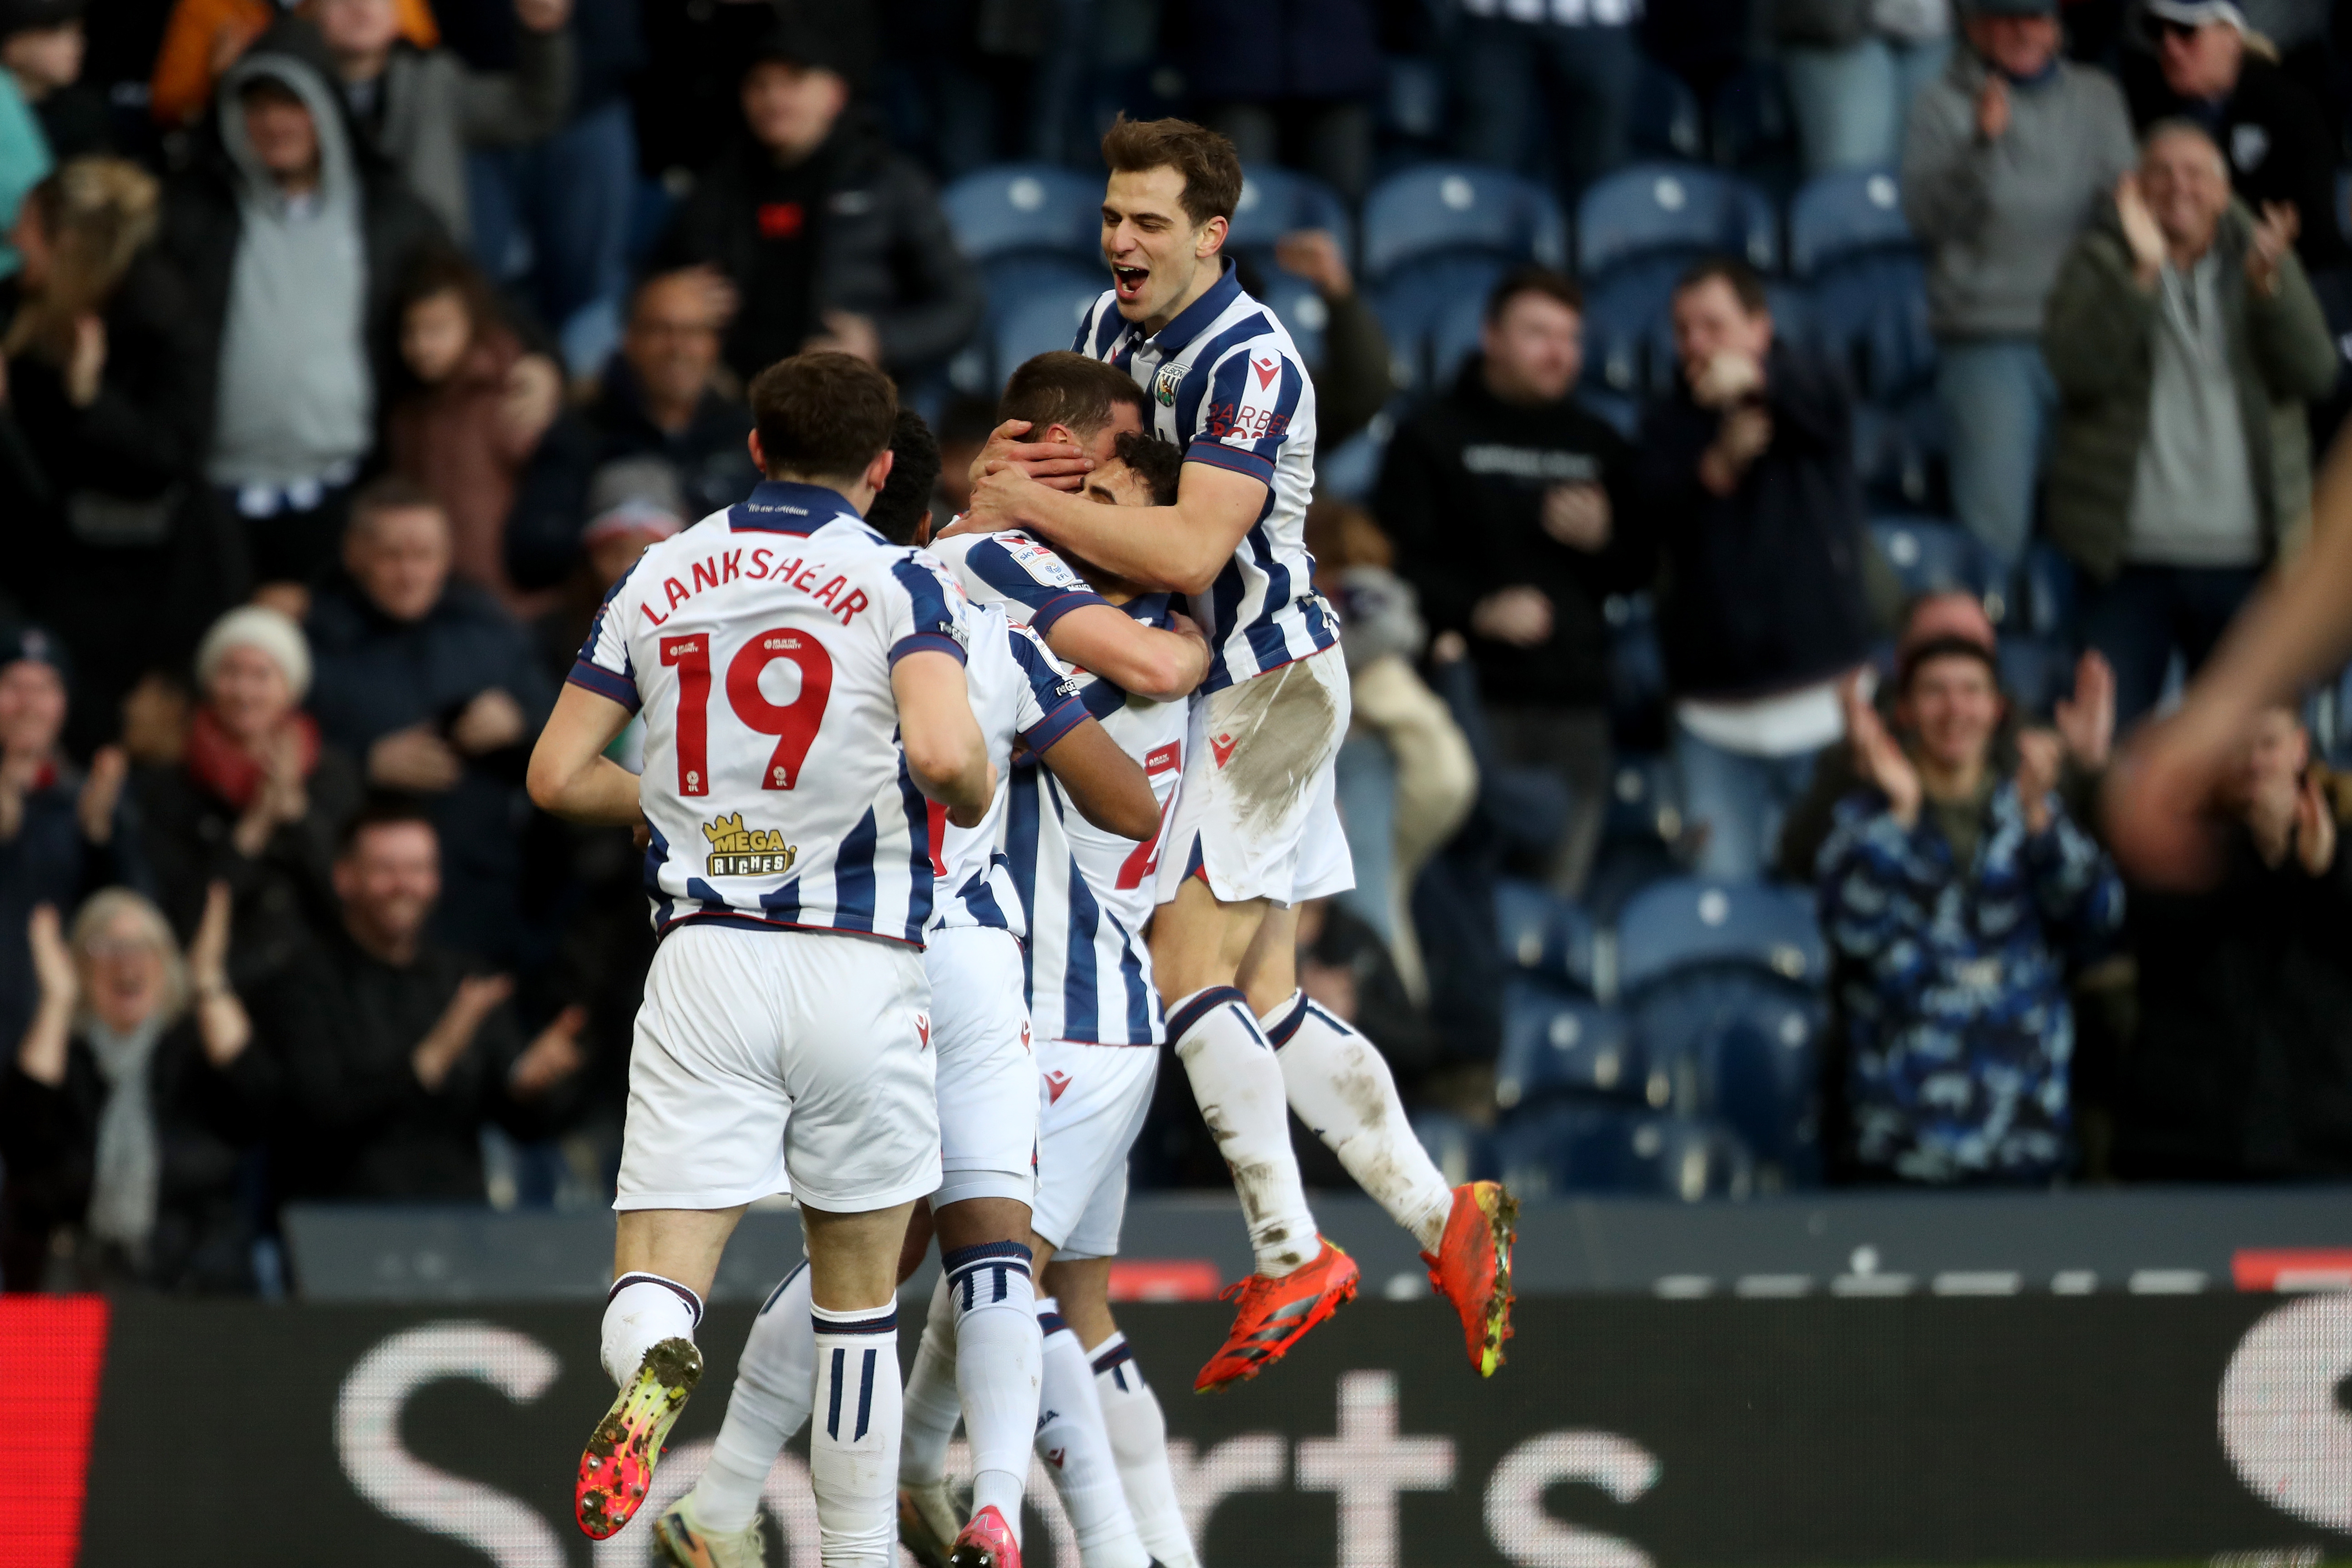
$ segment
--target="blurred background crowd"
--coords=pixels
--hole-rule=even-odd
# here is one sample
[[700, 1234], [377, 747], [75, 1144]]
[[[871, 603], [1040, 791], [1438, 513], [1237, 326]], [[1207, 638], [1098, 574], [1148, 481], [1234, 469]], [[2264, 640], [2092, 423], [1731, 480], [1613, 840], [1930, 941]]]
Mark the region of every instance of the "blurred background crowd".
[[[1233, 137], [1250, 175], [1227, 249], [1296, 339], [1318, 382], [1318, 582], [1340, 608], [1357, 700], [1339, 785], [1360, 885], [1301, 920], [1303, 983], [1381, 1045], [1453, 1179], [1500, 1173], [1517, 1189], [1737, 1196], [1818, 1184], [2306, 1179], [2352, 1175], [2352, 873], [2340, 854], [2352, 687], [2264, 716], [2233, 788], [2225, 876], [2193, 895], [2126, 887], [2101, 847], [2095, 798], [2117, 738], [2161, 707], [2308, 530], [2313, 478], [2350, 385], [2352, 9], [2294, 0], [0, 0], [0, 1277], [10, 1290], [97, 1282], [236, 1292], [283, 1289], [275, 1217], [288, 1201], [607, 1202], [649, 930], [629, 836], [566, 827], [528, 805], [521, 765], [604, 591], [643, 549], [748, 491], [746, 378], [803, 347], [841, 348], [887, 369], [946, 449], [938, 511], [952, 514], [1011, 367], [1067, 339], [1099, 287], [1097, 137], [1115, 115], [1188, 115]], [[1142, 1185], [1225, 1184], [1174, 1072], [1135, 1159]], [[1309, 1179], [1344, 1177], [1308, 1136]]]

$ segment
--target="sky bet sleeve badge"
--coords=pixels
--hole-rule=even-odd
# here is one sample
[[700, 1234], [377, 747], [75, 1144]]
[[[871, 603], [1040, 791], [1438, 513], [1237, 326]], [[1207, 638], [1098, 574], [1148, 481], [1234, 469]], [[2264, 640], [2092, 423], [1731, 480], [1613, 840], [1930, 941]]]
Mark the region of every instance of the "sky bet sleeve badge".
[[775, 875], [789, 873], [796, 859], [797, 847], [785, 842], [782, 831], [745, 827], [740, 811], [702, 825], [711, 849], [707, 862], [709, 874], [715, 877]]

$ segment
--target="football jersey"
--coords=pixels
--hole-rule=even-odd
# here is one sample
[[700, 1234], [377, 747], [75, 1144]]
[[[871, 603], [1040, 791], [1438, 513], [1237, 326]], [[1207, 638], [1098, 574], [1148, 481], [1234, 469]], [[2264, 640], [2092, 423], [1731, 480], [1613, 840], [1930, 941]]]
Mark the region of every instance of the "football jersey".
[[934, 895], [929, 812], [904, 762], [890, 673], [898, 660], [918, 651], [940, 651], [964, 661], [966, 626], [960, 591], [927, 556], [884, 541], [835, 491], [769, 480], [745, 500], [647, 549], [604, 600], [569, 680], [645, 715], [645, 749], [640, 797], [652, 833], [644, 875], [657, 931], [689, 922], [862, 933], [919, 945]]
[[1182, 448], [1185, 459], [1248, 474], [1269, 486], [1266, 504], [1206, 593], [1193, 596], [1192, 615], [1205, 627], [1213, 657], [1202, 690], [1213, 691], [1335, 645], [1339, 635], [1336, 615], [1312, 584], [1313, 563], [1304, 541], [1305, 514], [1314, 486], [1315, 393], [1294, 344], [1273, 313], [1244, 291], [1230, 264], [1216, 285], [1153, 335], [1118, 314], [1115, 290], [1107, 290], [1080, 324], [1074, 349], [1127, 370], [1145, 392], [1152, 431]]
[[[1187, 699], [1160, 702], [1134, 695], [1088, 671], [1073, 672], [1079, 700], [1146, 773], [1160, 805], [1160, 832], [1149, 843], [1125, 839], [1088, 823], [1067, 801], [1055, 780], [1034, 765], [1014, 769], [1002, 841], [1016, 895], [1029, 916], [1024, 959], [1033, 1025], [1040, 1038], [1116, 1045], [1156, 1045], [1165, 1033], [1143, 934], [1155, 906], [1157, 869], [1181, 772], [1189, 715]], [[948, 538], [933, 548], [976, 603], [997, 605], [1016, 622], [1036, 616], [1057, 617], [1081, 602], [1104, 603], [1059, 557], [1024, 534], [1009, 532]], [[1171, 595], [1146, 595], [1118, 608], [1137, 619], [1165, 630], [1174, 609]]]
[[1074, 682], [1032, 630], [1010, 622], [1000, 607], [966, 602], [967, 680], [971, 706], [999, 775], [996, 792], [985, 820], [970, 830], [947, 822], [945, 806], [930, 802], [935, 882], [938, 889], [929, 929], [963, 925], [990, 926], [1024, 936], [1027, 925], [999, 840], [1010, 789], [1015, 742], [1039, 757], [1089, 716]]

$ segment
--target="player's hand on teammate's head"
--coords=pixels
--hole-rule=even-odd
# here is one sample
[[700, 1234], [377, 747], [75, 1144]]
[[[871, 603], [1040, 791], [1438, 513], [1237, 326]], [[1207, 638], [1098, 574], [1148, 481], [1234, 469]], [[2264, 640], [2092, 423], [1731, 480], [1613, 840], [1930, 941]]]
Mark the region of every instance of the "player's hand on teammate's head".
[[972, 462], [969, 476], [975, 490], [985, 475], [1009, 465], [1017, 467], [1028, 476], [1053, 488], [1075, 492], [1097, 465], [1080, 447], [1067, 441], [1024, 440], [1034, 431], [1030, 421], [1008, 420], [997, 426]]
[[1020, 512], [1024, 502], [1039, 486], [1017, 465], [1005, 465], [981, 476], [974, 486], [970, 507], [949, 534], [996, 531], [1021, 527]]

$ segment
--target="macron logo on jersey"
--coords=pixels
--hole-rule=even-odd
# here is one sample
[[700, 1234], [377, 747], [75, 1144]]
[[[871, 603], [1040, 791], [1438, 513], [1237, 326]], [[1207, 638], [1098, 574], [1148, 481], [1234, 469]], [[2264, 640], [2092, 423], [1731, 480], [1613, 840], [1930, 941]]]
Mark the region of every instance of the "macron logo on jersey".
[[1280, 371], [1279, 358], [1270, 357], [1251, 361], [1260, 390], [1270, 387]]
[[1072, 1081], [1070, 1075], [1057, 1069], [1049, 1071], [1044, 1076], [1049, 1091], [1049, 1103], [1056, 1103]]

